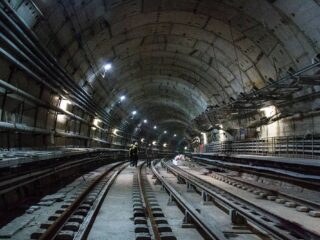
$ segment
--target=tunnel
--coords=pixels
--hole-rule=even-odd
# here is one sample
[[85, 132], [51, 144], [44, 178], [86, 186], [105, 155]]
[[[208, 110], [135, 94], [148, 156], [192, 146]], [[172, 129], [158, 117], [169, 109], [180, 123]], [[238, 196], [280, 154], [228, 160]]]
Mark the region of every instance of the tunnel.
[[258, 239], [315, 240], [320, 237], [320, 1], [315, 0], [24, 0], [0, 0], [0, 239], [81, 240], [85, 239], [138, 240]]

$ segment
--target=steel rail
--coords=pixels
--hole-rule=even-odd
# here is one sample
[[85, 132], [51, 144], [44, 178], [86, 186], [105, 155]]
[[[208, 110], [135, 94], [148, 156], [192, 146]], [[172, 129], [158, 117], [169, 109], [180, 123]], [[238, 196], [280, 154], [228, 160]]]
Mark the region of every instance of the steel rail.
[[142, 178], [142, 169], [146, 162], [144, 162], [139, 166], [138, 175], [138, 180], [140, 192], [141, 193], [144, 206], [147, 211], [147, 214], [150, 220], [153, 233], [154, 236], [156, 240], [161, 240], [160, 232], [159, 231], [154, 217], [152, 211], [151, 207], [150, 207], [148, 199], [146, 195], [145, 188]]
[[223, 189], [206, 182], [200, 178], [193, 175], [187, 172], [180, 168], [170, 165], [163, 161], [162, 162], [166, 168], [176, 175], [182, 178], [187, 182], [199, 189], [205, 192], [215, 200], [217, 200], [227, 206], [227, 208], [235, 210], [240, 216], [244, 218], [248, 221], [258, 226], [271, 235], [276, 239], [287, 240], [301, 239], [313, 240], [320, 239], [319, 235], [311, 231], [306, 229], [302, 226], [278, 216], [271, 213], [231, 193], [226, 191]]
[[[242, 163], [235, 162], [235, 163], [236, 164], [232, 165], [234, 162], [228, 161], [217, 160], [201, 157], [193, 157], [191, 158], [196, 159], [201, 161], [205, 164], [229, 169], [239, 171], [251, 173], [256, 174], [263, 176], [272, 178], [276, 177], [280, 180], [284, 181], [304, 187], [309, 189], [318, 190], [320, 186], [320, 182], [316, 179], [308, 179], [300, 177], [299, 178], [288, 174], [282, 173], [277, 172], [275, 167], [261, 167], [253, 165]], [[294, 172], [293, 171], [289, 169], [288, 171]]]
[[265, 192], [270, 193], [277, 196], [287, 198], [285, 199], [290, 199], [300, 204], [300, 205], [304, 205], [310, 208], [314, 208], [314, 210], [319, 210], [320, 208], [320, 204], [311, 201], [290, 195], [291, 194], [284, 193], [274, 189], [262, 186], [240, 179], [220, 173], [216, 172], [211, 172], [211, 174], [213, 174], [222, 178], [227, 179], [231, 181], [239, 182], [245, 185], [249, 186], [253, 188], [259, 189]]
[[178, 205], [185, 210], [185, 212], [200, 229], [204, 232], [207, 237], [206, 239], [222, 240], [226, 240], [227, 239], [224, 235], [222, 231], [218, 229], [207, 221], [193, 206], [184, 199], [182, 195], [169, 184], [160, 174], [155, 167], [154, 162], [153, 160], [151, 167], [152, 171], [157, 178], [161, 183], [162, 185], [170, 194], [175, 200]]
[[70, 217], [81, 203], [89, 194], [94, 187], [102, 180], [112, 171], [116, 168], [125, 163], [117, 163], [107, 170], [102, 174], [99, 176], [88, 186], [68, 208], [58, 217], [40, 237], [39, 240], [49, 240], [54, 239], [57, 234]]
[[0, 195], [13, 189], [20, 187], [36, 180], [39, 180], [43, 178], [69, 169], [78, 166], [85, 164], [83, 163], [88, 163], [93, 162], [99, 160], [100, 156], [96, 156], [92, 157], [86, 157], [82, 159], [78, 160], [72, 160], [69, 162], [48, 167], [47, 169], [37, 170], [39, 171], [27, 173], [23, 175], [20, 175], [12, 179], [2, 180], [0, 183]]
[[82, 240], [86, 240], [90, 232], [103, 203], [105, 198], [106, 197], [108, 192], [115, 180], [122, 170], [128, 166], [128, 164], [125, 164], [117, 170], [110, 178], [107, 183], [101, 191], [97, 199], [94, 203], [83, 223], [81, 225], [79, 229], [75, 235], [74, 239]]
[[103, 159], [107, 159], [113, 156], [111, 151], [111, 153], [106, 153], [103, 155], [88, 156], [84, 156], [79, 159], [72, 159], [67, 162], [58, 162], [44, 168], [40, 168], [36, 171], [30, 171], [22, 173], [11, 178], [8, 175], [4, 178], [0, 178], [0, 195], [12, 190], [20, 187], [35, 181], [40, 180], [51, 175], [53, 175], [82, 165], [96, 162]]

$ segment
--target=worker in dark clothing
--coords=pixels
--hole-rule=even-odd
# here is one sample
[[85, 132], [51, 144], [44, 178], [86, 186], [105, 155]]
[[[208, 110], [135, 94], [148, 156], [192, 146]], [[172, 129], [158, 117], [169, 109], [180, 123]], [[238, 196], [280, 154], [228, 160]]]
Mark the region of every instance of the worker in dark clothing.
[[146, 156], [147, 166], [150, 167], [151, 165], [151, 161], [153, 157], [153, 150], [151, 146], [150, 146], [146, 148]]
[[132, 166], [136, 166], [137, 168], [138, 158], [138, 144], [136, 141], [135, 145], [134, 143], [130, 149], [130, 159], [132, 159]]
[[130, 162], [130, 166], [134, 166], [134, 162], [133, 149], [134, 145], [132, 144], [131, 143], [129, 150], [129, 156]]

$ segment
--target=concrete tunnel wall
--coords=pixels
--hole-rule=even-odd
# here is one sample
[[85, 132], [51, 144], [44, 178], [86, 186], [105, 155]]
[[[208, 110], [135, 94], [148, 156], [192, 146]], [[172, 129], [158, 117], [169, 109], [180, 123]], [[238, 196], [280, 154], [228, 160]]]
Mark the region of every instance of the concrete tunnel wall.
[[[242, 92], [249, 92], [254, 88], [261, 88], [267, 84], [269, 78], [276, 79], [286, 75], [289, 68], [298, 70], [311, 64], [319, 51], [320, 27], [319, 1], [278, 0], [274, 1], [141, 1], [135, 0], [125, 2], [117, 0], [109, 1], [103, 5], [102, 1], [33, 1], [38, 8], [21, 1], [12, 1], [8, 4], [1, 4], [1, 8], [9, 11], [8, 17], [25, 21], [24, 34], [36, 42], [36, 48], [31, 48], [29, 42], [22, 41], [31, 51], [19, 47], [18, 52], [8, 43], [8, 39], [16, 44], [14, 35], [22, 36], [12, 30], [13, 25], [2, 26], [3, 34], [1, 39], [0, 76], [1, 83], [0, 110], [1, 122], [0, 147], [10, 148], [66, 146], [83, 147], [124, 147], [134, 139], [139, 139], [144, 133], [150, 141], [158, 135], [147, 128], [135, 132], [139, 119], [131, 121], [128, 116], [133, 108], [164, 129], [178, 133], [179, 139], [171, 141], [174, 147], [205, 130], [206, 121], [200, 120], [196, 125], [193, 121], [196, 115], [201, 115], [209, 105], [228, 103]], [[288, 116], [260, 128], [260, 137], [298, 135], [305, 134], [305, 127], [312, 128], [311, 134], [318, 134], [318, 85], [308, 85], [299, 90], [294, 96], [307, 96], [312, 93], [313, 97], [297, 104], [281, 106], [278, 110], [284, 112], [293, 109]], [[49, 55], [42, 50], [46, 48], [52, 57], [47, 57], [52, 63], [56, 60], [61, 69], [61, 83], [56, 82], [57, 78], [52, 71], [57, 71], [58, 66], [43, 68], [49, 64], [39, 54]], [[232, 129], [246, 128], [253, 121], [249, 118], [240, 120], [237, 124], [211, 121], [211, 127], [222, 123]], [[113, 62], [114, 70], [105, 77], [101, 77], [101, 69], [107, 61]], [[121, 94], [126, 94], [129, 101], [114, 107], [110, 114], [104, 111], [113, 106]], [[61, 110], [61, 99], [68, 99], [71, 103]], [[2, 11], [2, 21], [9, 23], [5, 16], [6, 11]], [[118, 136], [113, 135], [113, 129], [120, 129]], [[318, 73], [316, 69], [307, 73], [312, 75]], [[79, 101], [79, 90], [85, 101]], [[34, 72], [39, 78], [32, 76], [28, 70]], [[313, 116], [307, 115], [308, 111], [314, 111]], [[41, 44], [40, 52], [35, 49]], [[37, 62], [34, 66], [29, 60]], [[103, 120], [97, 123], [95, 119]]]

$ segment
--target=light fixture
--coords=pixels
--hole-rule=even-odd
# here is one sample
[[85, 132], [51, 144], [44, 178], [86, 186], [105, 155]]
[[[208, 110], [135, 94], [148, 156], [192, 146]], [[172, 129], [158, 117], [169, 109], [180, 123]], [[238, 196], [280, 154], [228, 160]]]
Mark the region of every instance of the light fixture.
[[167, 131], [165, 129], [164, 134], [167, 134]]
[[146, 119], [144, 119], [143, 122], [146, 123], [149, 121]]
[[157, 143], [156, 141], [153, 141], [152, 144], [153, 145], [155, 146]]
[[72, 103], [67, 99], [61, 99], [60, 104], [60, 108], [63, 110], [67, 110], [67, 106]]
[[101, 122], [101, 120], [97, 118], [94, 118], [93, 123], [93, 125], [98, 126], [99, 122]]
[[132, 115], [136, 115], [137, 113], [138, 112], [134, 110], [133, 112], [132, 110]]
[[120, 97], [120, 101], [124, 101], [126, 98], [127, 97], [123, 95], [121, 96]]
[[[69, 104], [71, 104], [71, 102], [67, 99], [61, 99], [60, 102], [59, 106], [60, 108], [61, 109], [65, 111], [67, 110]], [[58, 114], [57, 117], [57, 121], [63, 123], [65, 122], [67, 118], [66, 119], [66, 115], [62, 114]]]
[[117, 133], [119, 130], [118, 129], [114, 129], [112, 133], [115, 135], [117, 135]]
[[164, 147], [166, 148], [167, 147], [167, 143], [164, 143], [163, 146]]
[[203, 144], [205, 144], [206, 146], [207, 142], [207, 134], [205, 132], [201, 132], [201, 134], [203, 138]]
[[57, 117], [57, 121], [62, 123], [66, 122], [66, 118], [67, 119], [65, 115], [63, 114], [58, 114]]
[[178, 135], [174, 134], [173, 137], [176, 137]]
[[216, 124], [216, 126], [217, 126], [221, 129], [223, 129], [223, 125], [221, 124]]
[[189, 148], [186, 146], [185, 145], [184, 150], [187, 150]]
[[157, 129], [157, 128], [156, 124], [153, 128], [156, 129]]
[[276, 114], [276, 107], [273, 105], [269, 105], [271, 106], [261, 108], [260, 111], [264, 113], [265, 117], [269, 118]]
[[104, 65], [104, 69], [106, 72], [110, 70], [111, 70], [112, 66], [109, 62], [108, 64], [106, 64]]
[[141, 138], [141, 142], [143, 143], [145, 139], [143, 138]]
[[106, 77], [106, 73], [111, 70], [112, 66], [111, 63], [108, 63], [104, 65], [103, 68], [104, 70], [101, 74], [104, 79]]

